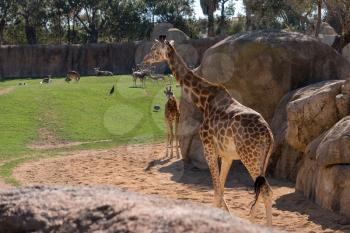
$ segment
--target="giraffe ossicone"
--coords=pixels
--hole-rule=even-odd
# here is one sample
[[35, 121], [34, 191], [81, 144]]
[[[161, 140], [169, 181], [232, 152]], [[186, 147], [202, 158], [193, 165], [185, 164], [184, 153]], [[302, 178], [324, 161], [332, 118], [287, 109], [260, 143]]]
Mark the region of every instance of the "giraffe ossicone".
[[[265, 205], [267, 225], [272, 226], [272, 190], [265, 177], [266, 170], [269, 158], [272, 152], [274, 142], [272, 133], [268, 124], [259, 113], [241, 104], [233, 98], [223, 86], [212, 83], [199, 76], [189, 69], [184, 61], [170, 42], [165, 41], [156, 41], [152, 47], [150, 52], [144, 59], [144, 63], [150, 63], [167, 62], [173, 74], [182, 87], [183, 91], [202, 113], [204, 119], [200, 128], [200, 135], [204, 150], [204, 155], [209, 167], [212, 179], [214, 191], [214, 202], [217, 207], [229, 210], [224, 198], [224, 187], [227, 176], [233, 160], [241, 160], [244, 165], [253, 179], [255, 188], [255, 199], [251, 211], [251, 217], [254, 218], [256, 209], [256, 202], [262, 199]], [[218, 159], [221, 159], [221, 169], [219, 169]]]

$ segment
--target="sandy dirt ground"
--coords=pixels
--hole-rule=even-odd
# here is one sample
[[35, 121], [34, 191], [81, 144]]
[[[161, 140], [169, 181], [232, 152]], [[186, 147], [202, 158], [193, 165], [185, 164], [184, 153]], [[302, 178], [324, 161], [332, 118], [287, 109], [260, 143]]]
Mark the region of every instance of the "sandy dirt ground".
[[3, 189], [9, 189], [14, 187], [6, 183], [2, 180], [0, 180], [0, 190]]
[[[201, 171], [176, 159], [164, 159], [164, 145], [136, 145], [119, 147], [114, 149], [76, 152], [72, 155], [36, 161], [24, 164], [14, 170], [13, 175], [24, 185], [42, 184], [49, 185], [111, 185], [145, 194], [198, 202], [211, 206], [213, 198], [213, 192], [208, 171]], [[295, 192], [291, 183], [270, 179], [274, 194], [273, 217], [273, 226], [279, 229], [287, 231], [304, 232], [350, 232], [350, 220], [319, 207], [306, 199], [300, 194]], [[243, 218], [248, 218], [250, 204], [253, 200], [252, 187], [253, 183], [245, 169], [239, 162], [234, 162], [226, 184], [225, 197], [232, 213]], [[263, 203], [260, 203], [256, 222], [262, 225], [265, 221]]]

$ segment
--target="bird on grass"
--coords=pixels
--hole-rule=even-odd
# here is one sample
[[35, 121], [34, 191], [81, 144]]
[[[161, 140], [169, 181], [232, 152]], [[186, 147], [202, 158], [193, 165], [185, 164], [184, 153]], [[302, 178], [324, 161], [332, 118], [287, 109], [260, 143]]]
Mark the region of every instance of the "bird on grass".
[[114, 84], [109, 93], [109, 95], [112, 95], [113, 94], [115, 90], [115, 87]]

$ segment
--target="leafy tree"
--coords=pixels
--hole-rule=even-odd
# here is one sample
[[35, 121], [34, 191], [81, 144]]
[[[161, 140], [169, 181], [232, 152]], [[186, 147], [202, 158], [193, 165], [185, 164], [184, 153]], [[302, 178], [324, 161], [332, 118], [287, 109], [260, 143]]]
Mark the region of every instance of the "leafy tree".
[[231, 35], [234, 34], [242, 32], [245, 30], [245, 25], [246, 19], [245, 21], [245, 16], [241, 15], [237, 15], [239, 16], [233, 20], [230, 20], [228, 23], [227, 33]]
[[108, 19], [106, 14], [110, 6], [110, 1], [106, 0], [101, 0], [97, 1], [93, 0], [81, 0], [77, 2], [77, 6], [79, 10], [76, 12], [75, 16], [81, 24], [87, 35], [87, 42], [92, 43], [98, 43], [99, 33], [104, 30], [107, 24]]
[[176, 27], [182, 30], [187, 34], [191, 34], [191, 31], [188, 22], [194, 19], [193, 10], [193, 6], [194, 0], [170, 0], [166, 1], [159, 1], [156, 7], [155, 13], [158, 17], [159, 22], [167, 22], [172, 24]]
[[200, 4], [203, 12], [203, 14], [208, 16], [208, 36], [214, 36], [214, 13], [218, 7], [219, 0], [200, 0]]
[[138, 0], [123, 0], [119, 1], [115, 0], [110, 2], [111, 6], [107, 14], [109, 19], [108, 27], [105, 36], [109, 38], [109, 41], [115, 41], [132, 40], [144, 38], [150, 26], [150, 22], [147, 18], [147, 7], [144, 1]]
[[[221, 13], [219, 22], [219, 26], [218, 31], [219, 29], [219, 34], [224, 35], [226, 31], [227, 27], [226, 17], [228, 16], [229, 17], [234, 15], [235, 11], [235, 5], [233, 0], [219, 0], [219, 4], [221, 8]], [[227, 3], [227, 7], [226, 5]]]
[[337, 37], [332, 46], [334, 48], [339, 52], [341, 53], [342, 49], [347, 45], [350, 43], [350, 5], [348, 1], [349, 0], [324, 0], [327, 10], [327, 14], [326, 18], [330, 25], [334, 27], [340, 36]]
[[48, 1], [44, 0], [16, 0], [16, 3], [18, 7], [18, 9], [17, 13], [23, 18], [26, 37], [28, 44], [35, 44], [38, 42], [37, 37], [37, 31], [38, 27], [41, 27], [45, 25], [47, 16], [46, 12], [47, 8]]
[[14, 12], [16, 8], [15, 2], [11, 0], [0, 0], [0, 46], [3, 42], [4, 38], [4, 32], [5, 28], [14, 15]]

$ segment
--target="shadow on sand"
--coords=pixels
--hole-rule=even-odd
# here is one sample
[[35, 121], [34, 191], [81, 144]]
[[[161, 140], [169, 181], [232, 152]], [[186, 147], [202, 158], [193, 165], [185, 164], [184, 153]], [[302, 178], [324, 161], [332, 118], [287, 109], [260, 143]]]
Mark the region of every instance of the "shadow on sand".
[[[157, 168], [159, 172], [163, 173], [167, 173], [171, 174], [171, 180], [179, 183], [198, 186], [198, 188], [207, 189], [212, 189], [211, 176], [209, 170], [201, 170], [188, 163], [181, 160], [175, 160], [167, 158], [168, 159], [160, 159], [152, 160], [145, 169], [145, 171], [149, 171], [153, 168]], [[240, 161], [234, 161], [230, 171], [226, 182], [225, 187], [230, 188], [238, 187], [241, 188], [246, 188], [251, 191], [253, 187], [253, 182], [247, 171], [243, 165]], [[160, 169], [155, 167], [160, 166]]]
[[308, 216], [308, 220], [320, 225], [323, 230], [329, 228], [335, 231], [340, 230], [346, 232], [350, 232], [350, 220], [345, 217], [328, 210], [324, 209], [319, 206], [308, 200], [300, 193], [296, 191], [297, 192], [290, 193], [282, 196], [275, 200], [274, 208], [284, 211], [295, 212], [299, 213], [299, 214]]
[[[343, 232], [350, 232], [350, 220], [345, 217], [322, 208], [308, 200], [301, 194], [297, 192], [293, 192], [278, 197], [275, 200], [274, 208], [283, 211], [295, 212], [299, 214], [308, 216], [308, 220], [321, 226], [327, 233], [330, 229], [333, 231], [339, 230]], [[192, 165], [181, 160], [165, 159], [158, 159], [150, 162], [148, 167], [145, 170], [157, 169], [159, 172], [171, 174], [171, 180], [180, 183], [194, 186], [200, 190], [212, 190], [211, 176], [208, 170], [201, 170], [196, 168]], [[228, 176], [225, 187], [228, 188], [243, 188], [250, 192], [253, 191], [253, 182], [246, 169], [240, 161], [234, 161]], [[294, 188], [294, 184], [287, 181], [283, 181], [271, 178], [268, 178], [270, 184], [275, 188], [283, 187]]]

